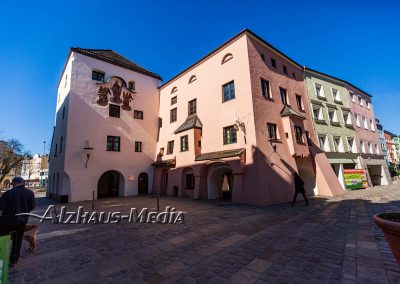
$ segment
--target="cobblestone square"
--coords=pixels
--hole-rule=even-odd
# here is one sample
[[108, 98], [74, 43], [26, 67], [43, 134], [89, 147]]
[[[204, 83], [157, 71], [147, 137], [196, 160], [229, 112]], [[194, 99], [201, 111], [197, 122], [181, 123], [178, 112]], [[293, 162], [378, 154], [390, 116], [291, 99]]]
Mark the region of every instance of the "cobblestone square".
[[[20, 261], [9, 273], [10, 283], [220, 283], [400, 283], [400, 268], [395, 261], [381, 232], [372, 220], [374, 214], [385, 211], [399, 211], [400, 185], [392, 185], [353, 191], [343, 196], [329, 199], [323, 198], [313, 198], [307, 208], [301, 200], [292, 208], [287, 204], [265, 207], [260, 207], [226, 203], [221, 201], [197, 201], [165, 197], [161, 197], [161, 209], [171, 205], [178, 211], [184, 211], [185, 224], [150, 224], [122, 222], [118, 224], [62, 225], [46, 221], [40, 225], [36, 255], [23, 251]], [[95, 202], [95, 211], [112, 210], [128, 213], [131, 207], [140, 208], [155, 208], [156, 199], [147, 197], [105, 198]], [[68, 203], [69, 211], [82, 204], [86, 210], [91, 211], [91, 202]], [[41, 200], [34, 213], [43, 214], [48, 205]]]

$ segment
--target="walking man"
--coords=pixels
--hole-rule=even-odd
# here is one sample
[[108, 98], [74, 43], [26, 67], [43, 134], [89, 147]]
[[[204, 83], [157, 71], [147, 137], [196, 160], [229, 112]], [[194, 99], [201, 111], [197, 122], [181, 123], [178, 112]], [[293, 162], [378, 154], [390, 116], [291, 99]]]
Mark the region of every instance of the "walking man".
[[296, 201], [298, 194], [300, 193], [303, 197], [305, 201], [306, 206], [308, 206], [308, 201], [307, 197], [305, 193], [304, 185], [305, 183], [297, 173], [298, 172], [294, 172], [293, 175], [295, 186], [295, 192], [293, 200], [291, 206], [293, 207]]
[[31, 190], [25, 188], [25, 182], [23, 178], [19, 177], [15, 177], [12, 181], [13, 188], [7, 191], [0, 197], [0, 234], [11, 234], [12, 240], [12, 246], [10, 258], [10, 266], [17, 264], [19, 258], [25, 227], [28, 220], [28, 216], [16, 216], [16, 214], [23, 213], [28, 213], [35, 208], [36, 204], [34, 194]]

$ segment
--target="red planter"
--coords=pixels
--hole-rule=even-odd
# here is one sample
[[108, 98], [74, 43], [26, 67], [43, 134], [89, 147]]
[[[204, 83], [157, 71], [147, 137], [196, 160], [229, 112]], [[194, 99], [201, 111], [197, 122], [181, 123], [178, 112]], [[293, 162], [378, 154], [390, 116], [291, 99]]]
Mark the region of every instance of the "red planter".
[[400, 265], [400, 213], [383, 213], [373, 216], [374, 221], [382, 230], [392, 252], [398, 264]]

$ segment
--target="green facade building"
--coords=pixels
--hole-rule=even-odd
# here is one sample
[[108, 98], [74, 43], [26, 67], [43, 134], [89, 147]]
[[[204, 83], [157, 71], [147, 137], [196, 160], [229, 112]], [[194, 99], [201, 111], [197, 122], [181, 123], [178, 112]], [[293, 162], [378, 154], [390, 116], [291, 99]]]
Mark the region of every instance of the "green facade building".
[[305, 83], [308, 94], [309, 103], [313, 114], [313, 124], [319, 146], [326, 154], [341, 184], [345, 189], [343, 174], [343, 169], [354, 169], [359, 168], [358, 151], [356, 140], [356, 132], [353, 125], [353, 116], [350, 110], [350, 99], [349, 92], [341, 80], [311, 69], [305, 67]]

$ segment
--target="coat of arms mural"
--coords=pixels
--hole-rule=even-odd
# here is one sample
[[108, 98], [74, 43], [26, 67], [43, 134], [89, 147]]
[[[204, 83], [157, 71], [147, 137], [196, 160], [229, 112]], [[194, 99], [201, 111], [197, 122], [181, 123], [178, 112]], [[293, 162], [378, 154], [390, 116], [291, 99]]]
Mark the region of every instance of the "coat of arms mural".
[[[116, 104], [122, 104], [121, 108], [127, 111], [131, 111], [130, 102], [133, 101], [133, 92], [127, 88], [125, 81], [118, 77], [111, 77], [107, 82], [103, 83], [99, 83], [98, 96], [97, 104], [101, 106], [107, 106], [109, 103], [109, 101]], [[121, 98], [122, 95], [122, 100]]]

